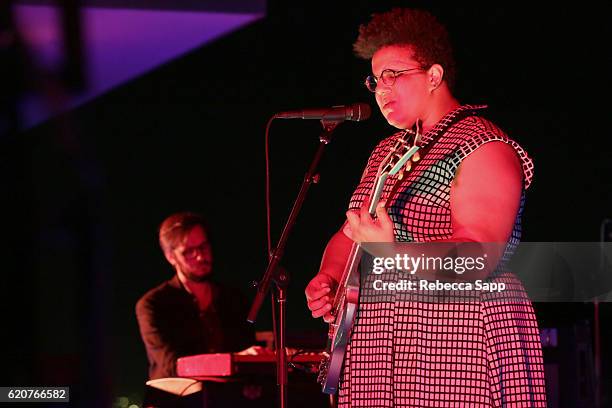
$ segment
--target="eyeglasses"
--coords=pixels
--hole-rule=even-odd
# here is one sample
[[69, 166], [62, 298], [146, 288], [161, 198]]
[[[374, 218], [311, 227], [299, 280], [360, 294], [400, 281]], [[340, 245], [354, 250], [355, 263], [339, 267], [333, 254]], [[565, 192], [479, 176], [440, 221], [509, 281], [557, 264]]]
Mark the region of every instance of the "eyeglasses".
[[204, 242], [198, 246], [194, 247], [187, 248], [182, 251], [182, 255], [187, 259], [193, 260], [193, 259], [197, 258], [198, 255], [203, 254], [210, 248], [210, 244], [208, 242]]
[[375, 75], [369, 75], [365, 80], [365, 85], [370, 92], [376, 92], [377, 85], [380, 78], [384, 85], [391, 86], [395, 84], [396, 78], [404, 73], [412, 71], [424, 71], [420, 68], [412, 68], [409, 69], [397, 71], [389, 69], [382, 70], [380, 77], [376, 77]]

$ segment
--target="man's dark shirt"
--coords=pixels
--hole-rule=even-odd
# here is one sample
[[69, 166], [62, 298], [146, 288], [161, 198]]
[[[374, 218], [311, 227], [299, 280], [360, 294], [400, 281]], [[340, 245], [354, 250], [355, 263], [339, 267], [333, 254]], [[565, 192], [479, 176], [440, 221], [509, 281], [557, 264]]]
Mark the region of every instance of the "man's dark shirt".
[[237, 293], [217, 283], [213, 284], [213, 301], [206, 312], [200, 313], [195, 297], [186, 291], [176, 275], [172, 278], [146, 293], [136, 304], [136, 313], [142, 338], [145, 345], [149, 362], [149, 377], [152, 379], [176, 376], [176, 358], [184, 356], [207, 353], [232, 352], [239, 351], [254, 344], [254, 332], [252, 327], [246, 323], [247, 305], [244, 299]]

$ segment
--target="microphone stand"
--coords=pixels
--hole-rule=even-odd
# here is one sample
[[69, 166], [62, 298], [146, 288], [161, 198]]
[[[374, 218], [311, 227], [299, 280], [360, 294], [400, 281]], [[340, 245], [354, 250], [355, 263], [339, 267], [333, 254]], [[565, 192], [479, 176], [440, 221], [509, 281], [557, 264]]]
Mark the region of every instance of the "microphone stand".
[[319, 182], [319, 176], [316, 171], [326, 145], [330, 142], [332, 133], [341, 121], [331, 121], [321, 120], [324, 130], [319, 139], [320, 144], [304, 178], [299, 192], [276, 247], [270, 255], [268, 266], [263, 277], [257, 285], [257, 292], [246, 320], [251, 323], [255, 323], [257, 315], [269, 289], [271, 280], [275, 283], [278, 294], [277, 301], [279, 309], [279, 314], [277, 336], [275, 340], [277, 372], [277, 384], [279, 388], [279, 398], [280, 408], [287, 408], [288, 370], [285, 340], [286, 322], [286, 289], [289, 281], [287, 272], [279, 265], [284, 252], [289, 235], [294, 226], [295, 222], [305, 200], [309, 187]]

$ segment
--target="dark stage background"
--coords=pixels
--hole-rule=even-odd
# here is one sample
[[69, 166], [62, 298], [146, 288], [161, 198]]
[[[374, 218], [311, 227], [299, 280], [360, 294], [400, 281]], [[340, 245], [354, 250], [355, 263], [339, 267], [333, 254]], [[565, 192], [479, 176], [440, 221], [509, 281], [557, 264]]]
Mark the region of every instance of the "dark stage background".
[[[190, 210], [202, 212], [212, 223], [216, 276], [241, 288], [249, 297], [248, 283], [262, 275], [266, 259], [264, 189], [264, 129], [272, 113], [295, 108], [366, 102], [376, 104], [361, 82], [369, 72], [369, 64], [352, 55], [358, 24], [367, 21], [370, 13], [399, 4], [424, 7], [433, 11], [449, 27], [459, 68], [457, 95], [463, 103], [488, 103], [488, 115], [526, 148], [535, 161], [535, 179], [526, 199], [524, 241], [599, 241], [601, 220], [612, 215], [612, 144], [609, 133], [610, 36], [609, 5], [581, 2], [546, 7], [532, 3], [503, 2], [447, 4], [428, 2], [268, 2], [267, 18], [194, 51], [112, 91], [79, 108], [2, 141], [3, 228], [5, 277], [2, 315], [5, 322], [2, 385], [70, 384], [82, 406], [107, 406], [121, 396], [138, 401], [146, 375], [146, 358], [134, 315], [134, 303], [144, 292], [171, 276], [156, 242], [156, 227], [171, 211]], [[312, 188], [289, 242], [284, 263], [292, 276], [288, 306], [288, 325], [292, 337], [322, 338], [326, 327], [309, 316], [302, 291], [317, 269], [325, 243], [343, 221], [346, 205], [372, 147], [392, 131], [377, 110], [370, 121], [340, 125], [320, 167], [321, 183]], [[272, 207], [274, 240], [278, 236], [318, 142], [320, 126], [317, 121], [275, 121], [271, 129]], [[535, 305], [542, 323], [548, 327], [571, 327], [590, 317], [591, 305], [568, 304], [564, 305]], [[260, 312], [257, 330], [270, 330], [271, 322], [268, 302]]]

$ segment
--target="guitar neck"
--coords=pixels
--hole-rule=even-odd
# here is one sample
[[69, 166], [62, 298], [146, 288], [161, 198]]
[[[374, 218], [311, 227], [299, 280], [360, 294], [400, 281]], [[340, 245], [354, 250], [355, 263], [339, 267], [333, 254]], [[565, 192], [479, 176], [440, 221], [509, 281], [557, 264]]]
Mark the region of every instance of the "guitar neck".
[[369, 211], [370, 216], [374, 216], [376, 212], [376, 208], [379, 202], [383, 192], [384, 185], [388, 176], [387, 174], [384, 174], [380, 177], [379, 177], [371, 195], [368, 211]]
[[[363, 251], [361, 246], [358, 242], [353, 242], [341, 279], [339, 283], [339, 287], [344, 288], [350, 286], [358, 286], [359, 274], [353, 272], [357, 270]], [[368, 209], [371, 216], [375, 214], [377, 206], [381, 198], [385, 182], [388, 176], [388, 173], [383, 173], [377, 178], [377, 182], [373, 189]], [[332, 310], [336, 310], [338, 305], [342, 302], [342, 298], [345, 294], [344, 291], [338, 290], [334, 300]]]
[[[397, 174], [413, 155], [419, 150], [419, 146], [407, 146], [403, 149], [400, 148], [406, 143], [403, 138], [388, 154], [381, 164], [378, 171], [375, 184], [371, 193], [368, 209], [370, 216], [374, 216], [376, 212], [376, 208], [381, 199], [386, 181], [389, 176]], [[337, 290], [332, 307], [332, 312], [336, 312], [346, 296], [346, 289], [350, 286], [359, 286], [359, 281], [360, 275], [356, 273], [362, 256], [363, 250], [359, 243], [353, 242], [339, 285], [339, 290]]]

